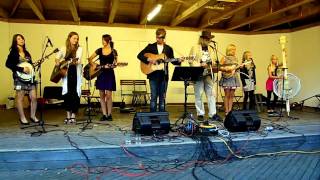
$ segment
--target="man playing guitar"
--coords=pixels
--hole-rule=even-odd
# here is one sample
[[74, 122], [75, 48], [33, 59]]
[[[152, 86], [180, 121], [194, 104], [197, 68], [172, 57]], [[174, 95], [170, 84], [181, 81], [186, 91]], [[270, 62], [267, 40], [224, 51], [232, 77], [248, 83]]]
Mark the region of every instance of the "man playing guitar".
[[[150, 110], [152, 112], [157, 111], [157, 100], [159, 97], [159, 111], [165, 111], [165, 96], [167, 88], [168, 80], [168, 62], [159, 62], [159, 60], [169, 58], [174, 58], [173, 50], [170, 46], [165, 43], [166, 31], [162, 28], [158, 28], [156, 31], [156, 42], [152, 44], [148, 44], [137, 56], [140, 61], [146, 65], [150, 64], [154, 64], [154, 65], [158, 64], [163, 63], [164, 68], [162, 69], [156, 70], [146, 75], [149, 80], [150, 87], [151, 91]], [[175, 65], [180, 65], [181, 63], [180, 61], [170, 62]]]
[[[24, 113], [23, 106], [23, 99], [26, 93], [28, 93], [31, 100], [31, 110], [30, 115], [31, 113], [30, 121], [36, 123], [40, 121], [35, 117], [36, 112], [37, 102], [36, 86], [36, 82], [34, 79], [34, 69], [33, 67], [30, 53], [26, 50], [24, 37], [20, 34], [15, 34], [13, 37], [9, 55], [6, 61], [6, 67], [12, 70], [13, 74], [14, 84], [14, 88], [16, 91], [16, 104], [19, 115], [21, 125], [28, 125], [29, 123], [26, 118]], [[28, 76], [30, 74], [31, 78], [27, 80], [19, 77], [19, 74]], [[26, 66], [22, 66], [23, 63]]]
[[208, 107], [208, 111], [209, 109], [208, 115], [210, 120], [220, 120], [220, 118], [217, 114], [216, 109], [216, 99], [213, 86], [214, 86], [213, 80], [212, 67], [214, 59], [214, 52], [213, 48], [209, 46], [209, 42], [213, 37], [210, 31], [202, 31], [202, 32], [197, 45], [193, 46], [190, 52], [190, 56], [194, 56], [194, 61], [189, 61], [190, 66], [200, 66], [204, 68], [204, 72], [203, 73], [194, 84], [195, 104], [197, 112], [198, 118], [200, 121], [204, 119], [205, 111], [204, 105], [202, 99], [202, 95], [204, 91], [207, 97]]

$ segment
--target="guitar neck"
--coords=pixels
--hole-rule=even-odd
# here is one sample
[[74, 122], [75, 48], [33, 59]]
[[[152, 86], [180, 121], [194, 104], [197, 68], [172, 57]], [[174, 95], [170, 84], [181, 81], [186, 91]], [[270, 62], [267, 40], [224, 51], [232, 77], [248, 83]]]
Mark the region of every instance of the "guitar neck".
[[282, 45], [282, 56], [283, 64], [283, 68], [287, 68], [286, 58], [286, 54], [284, 45]]

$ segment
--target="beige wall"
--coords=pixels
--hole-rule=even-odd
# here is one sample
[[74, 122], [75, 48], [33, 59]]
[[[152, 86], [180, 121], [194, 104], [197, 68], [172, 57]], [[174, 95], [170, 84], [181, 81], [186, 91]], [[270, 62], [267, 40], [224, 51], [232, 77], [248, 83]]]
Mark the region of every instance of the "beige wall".
[[[296, 97], [293, 101], [299, 101], [315, 95], [320, 93], [320, 79], [319, 81], [320, 75], [320, 26], [308, 29], [292, 33], [291, 32], [289, 55], [291, 56], [288, 58], [289, 64], [289, 72], [291, 72], [300, 78], [302, 87], [301, 91]], [[319, 105], [319, 100], [313, 98], [305, 102], [306, 105], [311, 106], [315, 106]]]
[[0, 48], [0, 56], [1, 60], [0, 67], [1, 76], [0, 87], [0, 104], [5, 104], [8, 96], [14, 96], [14, 93], [12, 89], [12, 74], [10, 70], [5, 67], [5, 62], [7, 58], [7, 56], [9, 52], [9, 48], [11, 44], [10, 40], [11, 36], [9, 32], [10, 31], [9, 26], [10, 25], [6, 22], [1, 22], [0, 20]]
[[[139, 62], [136, 57], [139, 51], [148, 44], [155, 41], [154, 29], [123, 28], [117, 27], [84, 26], [66, 25], [32, 24], [9, 23], [0, 23], [0, 35], [4, 45], [0, 50], [0, 54], [4, 62], [7, 56], [9, 46], [13, 34], [18, 33], [22, 33], [26, 39], [26, 44], [28, 49], [32, 55], [34, 61], [40, 58], [44, 40], [46, 36], [50, 37], [55, 47], [59, 47], [64, 44], [67, 34], [71, 31], [75, 31], [79, 33], [80, 37], [80, 44], [85, 48], [85, 38], [88, 37], [89, 41], [89, 53], [91, 54], [96, 49], [101, 46], [101, 35], [107, 33], [112, 35], [115, 46], [119, 54], [119, 61], [125, 61], [130, 64], [126, 67], [116, 69], [117, 87], [118, 91], [114, 94], [114, 101], [120, 101], [120, 92], [119, 79], [146, 79], [145, 75], [140, 72], [139, 67]], [[257, 92], [265, 94], [265, 81], [267, 77], [266, 66], [268, 65], [271, 54], [275, 54], [281, 57], [280, 46], [278, 42], [280, 34], [262, 35], [241, 35], [233, 34], [215, 33], [215, 40], [218, 42], [219, 58], [225, 53], [225, 47], [230, 43], [237, 44], [237, 55], [240, 60], [244, 50], [251, 50], [257, 65], [257, 69], [258, 85]], [[166, 42], [173, 47], [176, 57], [187, 56], [192, 45], [196, 43], [200, 32], [188, 31], [168, 30]], [[299, 44], [293, 47], [292, 43], [299, 42], [305, 34], [311, 34], [309, 36], [313, 43], [304, 43], [305, 49], [309, 49], [319, 48], [319, 41], [311, 38], [312, 34], [317, 34], [319, 40], [319, 27], [294, 33], [288, 35], [288, 49], [294, 48], [298, 50], [289, 50], [289, 59], [293, 52], [297, 53], [300, 48]], [[4, 104], [8, 96], [13, 94], [11, 72], [4, 67], [4, 63], [0, 63], [0, 69], [4, 78], [2, 82], [4, 86], [0, 86], [1, 95], [0, 96], [0, 104]], [[180, 103], [184, 101], [183, 82], [170, 82], [167, 95], [167, 103]], [[50, 57], [42, 66], [42, 87], [56, 84], [49, 82], [50, 75], [54, 64], [54, 57]], [[315, 61], [315, 51], [310, 51], [310, 57], [310, 61]], [[87, 54], [84, 50], [82, 62], [86, 63]], [[303, 92], [309, 92], [300, 94], [307, 95], [312, 88], [310, 89], [303, 88]], [[294, 68], [301, 66], [301, 63], [295, 63], [295, 67], [290, 63], [288, 64]], [[174, 67], [170, 65], [170, 79], [173, 72]], [[309, 77], [309, 72], [305, 79], [314, 79], [316, 82], [315, 76]], [[189, 103], [194, 101], [193, 97], [189, 97]], [[48, 48], [48, 54], [54, 48]], [[306, 96], [298, 96], [300, 99]], [[313, 88], [312, 92], [317, 92]], [[309, 54], [305, 54], [308, 58]]]

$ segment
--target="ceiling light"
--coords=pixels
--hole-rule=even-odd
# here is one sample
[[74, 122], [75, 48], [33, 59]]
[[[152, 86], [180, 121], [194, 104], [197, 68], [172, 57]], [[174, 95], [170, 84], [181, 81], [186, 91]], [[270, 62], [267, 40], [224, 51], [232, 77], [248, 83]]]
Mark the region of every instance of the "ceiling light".
[[151, 21], [160, 11], [162, 7], [162, 4], [158, 4], [147, 16], [147, 21]]

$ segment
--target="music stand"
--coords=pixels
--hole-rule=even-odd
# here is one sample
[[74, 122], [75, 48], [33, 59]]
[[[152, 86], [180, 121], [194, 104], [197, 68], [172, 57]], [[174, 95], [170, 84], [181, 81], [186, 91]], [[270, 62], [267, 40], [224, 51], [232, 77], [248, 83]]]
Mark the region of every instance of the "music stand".
[[35, 136], [35, 134], [39, 134], [39, 136], [44, 133], [47, 133], [45, 126], [49, 126], [58, 127], [58, 125], [54, 124], [49, 124], [45, 123], [44, 119], [43, 118], [43, 111], [44, 99], [40, 96], [42, 96], [42, 90], [41, 67], [42, 63], [50, 56], [58, 51], [57, 47], [53, 52], [52, 52], [46, 56], [44, 56], [49, 43], [48, 39], [45, 47], [42, 53], [41, 58], [37, 63], [37, 67], [39, 82], [39, 88], [40, 106], [40, 118], [38, 124], [28, 126], [24, 127], [21, 127], [21, 129], [23, 129], [27, 128], [40, 126], [41, 128], [42, 129], [35, 132], [31, 132], [31, 136]]
[[187, 111], [187, 86], [189, 85], [188, 81], [197, 81], [201, 77], [204, 70], [202, 67], [190, 67], [176, 66], [174, 70], [173, 75], [171, 80], [174, 81], [183, 81], [184, 83], [184, 96], [185, 94], [184, 103], [184, 112], [181, 118], [186, 118], [188, 114]]

